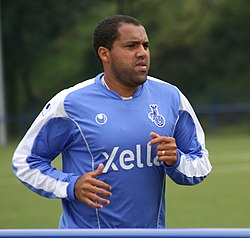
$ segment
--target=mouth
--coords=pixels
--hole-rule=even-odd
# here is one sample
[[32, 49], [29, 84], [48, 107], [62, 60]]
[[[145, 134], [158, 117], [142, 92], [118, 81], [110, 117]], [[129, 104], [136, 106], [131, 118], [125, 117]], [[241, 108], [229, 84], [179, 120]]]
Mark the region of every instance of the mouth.
[[137, 62], [135, 66], [139, 69], [139, 71], [147, 72], [146, 71], [148, 70], [148, 66], [145, 61], [141, 61]]

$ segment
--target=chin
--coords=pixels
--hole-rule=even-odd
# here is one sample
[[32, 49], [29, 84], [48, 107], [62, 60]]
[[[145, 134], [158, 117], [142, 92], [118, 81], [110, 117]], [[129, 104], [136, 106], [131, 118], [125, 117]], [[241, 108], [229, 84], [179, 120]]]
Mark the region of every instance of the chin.
[[149, 72], [146, 72], [140, 75], [138, 75], [139, 82], [140, 80], [143, 84], [147, 79], [147, 73]]
[[137, 86], [141, 85], [146, 82], [147, 78], [147, 74], [146, 76], [137, 77], [134, 81], [137, 85]]

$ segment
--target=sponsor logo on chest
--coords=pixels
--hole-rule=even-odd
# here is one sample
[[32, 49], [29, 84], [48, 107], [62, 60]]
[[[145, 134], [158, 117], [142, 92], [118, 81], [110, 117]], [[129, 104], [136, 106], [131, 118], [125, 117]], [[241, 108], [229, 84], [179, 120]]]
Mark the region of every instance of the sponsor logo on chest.
[[119, 167], [125, 170], [130, 170], [134, 168], [135, 167], [142, 168], [145, 166], [150, 167], [155, 166], [159, 166], [163, 163], [158, 161], [158, 156], [157, 156], [151, 160], [151, 146], [147, 145], [146, 158], [146, 160], [142, 160], [142, 156], [141, 145], [137, 143], [135, 153], [131, 150], [122, 150], [121, 152], [119, 147], [114, 147], [111, 153], [109, 154], [105, 152], [102, 152], [102, 156], [103, 155], [107, 161], [107, 162], [104, 168], [103, 173], [106, 173], [110, 168], [114, 171], [118, 171], [119, 170], [118, 166]]

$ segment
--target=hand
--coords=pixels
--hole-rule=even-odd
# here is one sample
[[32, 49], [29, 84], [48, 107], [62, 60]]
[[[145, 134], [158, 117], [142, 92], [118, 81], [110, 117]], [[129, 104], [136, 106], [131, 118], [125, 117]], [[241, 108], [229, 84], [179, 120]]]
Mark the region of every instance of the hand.
[[109, 197], [112, 195], [109, 191], [111, 190], [111, 186], [104, 182], [97, 179], [96, 178], [97, 176], [101, 174], [104, 168], [104, 164], [99, 164], [98, 168], [95, 170], [91, 172], [89, 172], [83, 175], [76, 181], [75, 188], [75, 195], [77, 199], [78, 200], [84, 202], [90, 206], [94, 208], [101, 208], [104, 206], [101, 204], [108, 204], [111, 202], [110, 201], [106, 199], [99, 196], [99, 195], [103, 195], [104, 196]]
[[159, 144], [157, 146], [157, 152], [158, 158], [160, 161], [164, 161], [168, 166], [172, 166], [176, 163], [177, 159], [177, 146], [174, 138], [172, 137], [161, 136], [153, 132], [151, 132], [150, 135], [152, 138], [152, 139], [149, 143], [150, 147], [151, 146], [155, 144]]

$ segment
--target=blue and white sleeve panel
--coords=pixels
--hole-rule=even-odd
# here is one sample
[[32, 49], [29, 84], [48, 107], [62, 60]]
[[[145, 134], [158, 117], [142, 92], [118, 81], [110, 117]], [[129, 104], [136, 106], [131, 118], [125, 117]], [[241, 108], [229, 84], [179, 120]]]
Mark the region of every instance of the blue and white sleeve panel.
[[[49, 198], [58, 198], [75, 199], [74, 194], [74, 185], [78, 177], [71, 174], [66, 174], [55, 169], [51, 164], [56, 155], [45, 157], [40, 153], [34, 153], [38, 143], [37, 137], [43, 137], [44, 141], [46, 140], [46, 134], [42, 132], [51, 121], [55, 118], [68, 118], [64, 110], [63, 103], [64, 92], [63, 91], [52, 99], [45, 107], [36, 119], [18, 146], [13, 156], [12, 165], [14, 174], [28, 188], [40, 195]], [[49, 154], [50, 152], [48, 147], [44, 146], [42, 150], [45, 153]]]
[[207, 149], [205, 147], [205, 136], [203, 130], [193, 109], [189, 102], [184, 95], [180, 91], [180, 100], [179, 117], [175, 127], [174, 136], [175, 137], [178, 149], [178, 161], [174, 166], [170, 167], [165, 167], [166, 172], [172, 180], [178, 184], [185, 185], [193, 185], [197, 184], [201, 182], [208, 176], [212, 169], [212, 167], [208, 158], [209, 156]]

